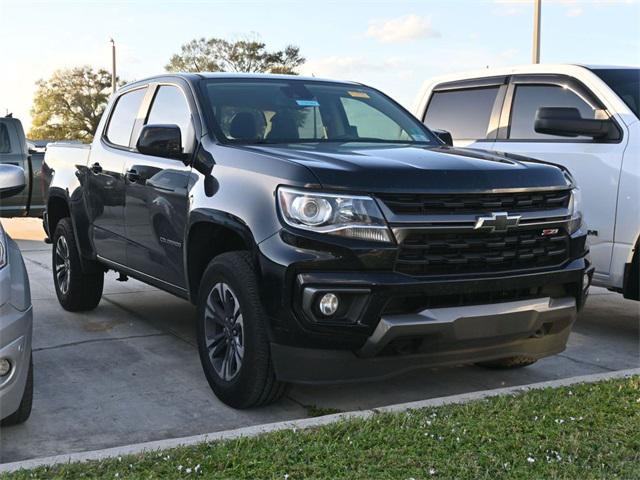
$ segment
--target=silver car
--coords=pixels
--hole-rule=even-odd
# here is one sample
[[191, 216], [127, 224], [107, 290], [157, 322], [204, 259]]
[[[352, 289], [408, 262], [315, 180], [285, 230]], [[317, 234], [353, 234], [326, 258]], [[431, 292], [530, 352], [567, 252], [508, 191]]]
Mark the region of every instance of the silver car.
[[[33, 389], [33, 368], [31, 354], [32, 332], [32, 308], [29, 281], [22, 256], [17, 245], [6, 233], [0, 223], [0, 418], [2, 426], [19, 424], [27, 420], [31, 412]], [[0, 165], [0, 203], [6, 198], [21, 192], [25, 186], [24, 173], [21, 168], [10, 165]]]

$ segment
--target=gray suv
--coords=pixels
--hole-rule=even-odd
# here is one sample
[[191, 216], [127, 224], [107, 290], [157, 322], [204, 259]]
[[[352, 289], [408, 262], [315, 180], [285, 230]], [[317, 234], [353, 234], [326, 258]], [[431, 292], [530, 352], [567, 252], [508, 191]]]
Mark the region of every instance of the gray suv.
[[[19, 424], [27, 420], [31, 412], [33, 389], [33, 368], [31, 354], [32, 328], [32, 309], [29, 280], [22, 257], [17, 245], [4, 231], [0, 223], [0, 418], [2, 426]], [[25, 186], [24, 172], [20, 167], [0, 164], [0, 203], [10, 196], [16, 195], [23, 191]]]

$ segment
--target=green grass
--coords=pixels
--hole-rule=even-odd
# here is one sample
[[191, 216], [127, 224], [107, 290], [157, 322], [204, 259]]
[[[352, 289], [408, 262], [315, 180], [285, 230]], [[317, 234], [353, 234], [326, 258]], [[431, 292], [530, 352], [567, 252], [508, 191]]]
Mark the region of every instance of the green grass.
[[113, 479], [185, 478], [282, 479], [294, 480], [302, 478], [387, 479], [466, 478], [470, 479], [607, 478], [640, 479], [640, 377], [563, 388], [538, 390], [463, 404], [416, 410], [398, 414], [380, 414], [366, 420], [352, 420], [310, 430], [276, 432], [256, 437], [207, 444], [106, 461], [67, 465], [21, 472], [1, 478], [29, 479], [33, 478], [78, 479], [84, 478]]
[[316, 417], [330, 415], [340, 413], [342, 413], [342, 411], [338, 409], [330, 407], [321, 407], [314, 405], [302, 405], [307, 411], [307, 415], [310, 417]]

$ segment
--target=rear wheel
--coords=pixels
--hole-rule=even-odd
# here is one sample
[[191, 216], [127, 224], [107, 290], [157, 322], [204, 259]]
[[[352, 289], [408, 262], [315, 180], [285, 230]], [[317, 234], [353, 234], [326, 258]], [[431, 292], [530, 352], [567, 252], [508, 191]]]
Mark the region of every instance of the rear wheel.
[[482, 362], [478, 362], [477, 365], [487, 368], [496, 369], [511, 369], [522, 368], [534, 364], [538, 360], [530, 357], [520, 356], [514, 356], [488, 361]]
[[30, 357], [28, 375], [22, 399], [17, 411], [2, 420], [1, 425], [4, 426], [9, 426], [24, 423], [29, 418], [32, 409], [33, 391], [33, 362]]
[[198, 345], [201, 362], [209, 385], [220, 400], [235, 408], [249, 408], [268, 404], [282, 398], [287, 386], [276, 379], [270, 356], [270, 350], [265, 323], [265, 316], [258, 294], [258, 286], [250, 255], [246, 252], [230, 252], [221, 255], [212, 260], [205, 272], [201, 283], [198, 301]]
[[59, 302], [64, 309], [72, 312], [92, 310], [99, 304], [103, 292], [104, 272], [100, 266], [94, 262], [87, 263], [84, 270], [81, 263], [70, 218], [63, 218], [57, 225], [53, 237], [52, 264], [55, 288]]

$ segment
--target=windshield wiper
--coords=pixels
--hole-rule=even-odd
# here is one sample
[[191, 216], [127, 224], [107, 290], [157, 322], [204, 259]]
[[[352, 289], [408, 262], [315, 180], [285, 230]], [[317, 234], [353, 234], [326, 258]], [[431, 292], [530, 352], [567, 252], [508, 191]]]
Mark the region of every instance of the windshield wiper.
[[357, 137], [359, 138], [338, 139], [340, 138], [325, 139], [319, 141], [330, 143], [376, 143], [399, 144], [428, 144], [433, 143], [428, 141], [402, 140], [389, 140], [372, 137]]
[[267, 139], [245, 140], [232, 140], [232, 144], [249, 145], [263, 145], [286, 144], [298, 144], [321, 143], [332, 143], [336, 144], [357, 143], [395, 144], [407, 144], [411, 145], [415, 144], [422, 145], [428, 145], [433, 144], [433, 142], [427, 141], [403, 140], [388, 140], [371, 137], [361, 137], [359, 138], [353, 138], [339, 139], [335, 138], [329, 139], [285, 139], [271, 140]]

